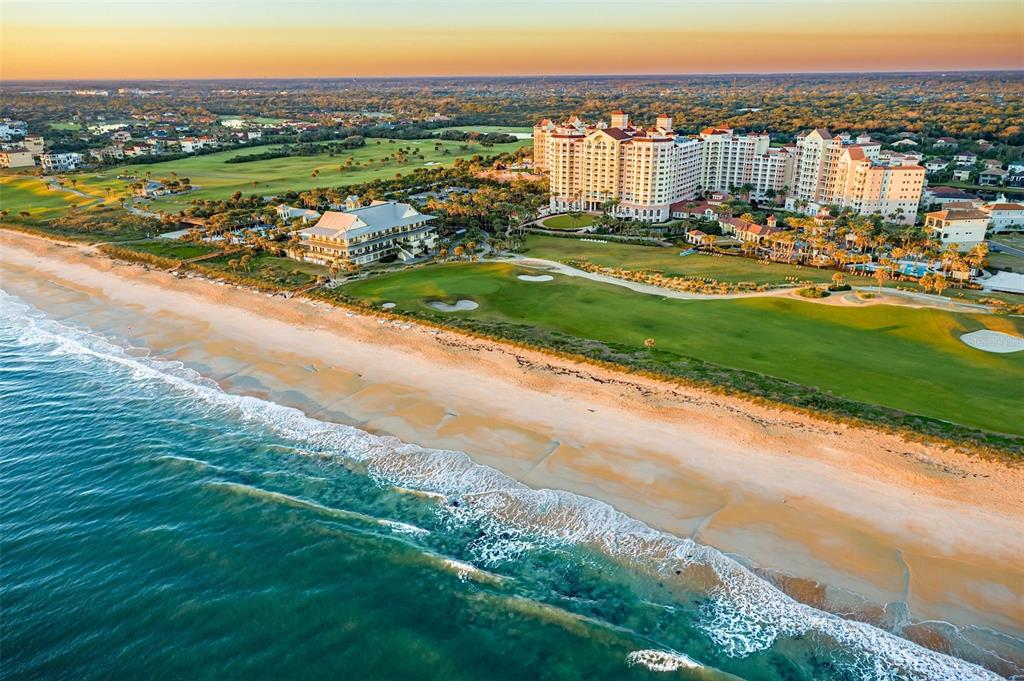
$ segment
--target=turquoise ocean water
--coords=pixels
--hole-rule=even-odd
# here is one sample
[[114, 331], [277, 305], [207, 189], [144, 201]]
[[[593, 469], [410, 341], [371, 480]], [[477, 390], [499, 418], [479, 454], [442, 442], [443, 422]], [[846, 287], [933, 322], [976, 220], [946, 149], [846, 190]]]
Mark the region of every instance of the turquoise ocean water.
[[799, 604], [730, 558], [709, 547], [657, 532], [597, 501], [555, 491], [530, 489], [460, 453], [425, 449], [346, 426], [316, 421], [289, 407], [225, 393], [210, 381], [176, 363], [160, 362], [81, 328], [51, 319], [12, 296], [0, 292], [0, 624], [3, 679], [318, 679], [617, 679], [621, 678], [756, 679], [976, 679], [999, 677], [967, 661], [923, 648], [891, 633]]

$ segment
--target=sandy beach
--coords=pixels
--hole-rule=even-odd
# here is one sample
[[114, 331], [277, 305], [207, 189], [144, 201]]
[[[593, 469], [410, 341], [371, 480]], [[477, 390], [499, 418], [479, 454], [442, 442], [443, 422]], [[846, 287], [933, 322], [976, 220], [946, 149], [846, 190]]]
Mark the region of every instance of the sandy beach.
[[709, 544], [761, 569], [798, 600], [880, 622], [891, 621], [885, 604], [906, 602], [913, 620], [945, 620], [958, 626], [990, 628], [1024, 638], [1024, 470], [957, 451], [908, 442], [898, 436], [824, 421], [786, 410], [583, 364], [505, 345], [302, 300], [268, 296], [244, 289], [112, 261], [86, 247], [68, 246], [0, 230], [0, 286], [54, 318], [83, 325], [167, 360], [177, 360], [219, 383], [225, 391], [256, 396], [299, 408], [315, 418], [341, 422], [425, 446], [459, 450], [532, 486], [567, 490], [602, 500], [656, 528]]

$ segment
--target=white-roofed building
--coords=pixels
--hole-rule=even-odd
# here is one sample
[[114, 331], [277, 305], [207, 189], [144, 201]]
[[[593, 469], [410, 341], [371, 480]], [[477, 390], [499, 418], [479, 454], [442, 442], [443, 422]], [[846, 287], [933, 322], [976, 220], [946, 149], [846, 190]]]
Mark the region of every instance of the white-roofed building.
[[280, 217], [287, 223], [297, 219], [301, 220], [303, 224], [316, 220], [322, 216], [318, 211], [291, 206], [282, 203], [275, 207], [276, 213]]
[[343, 212], [326, 211], [313, 226], [300, 230], [302, 259], [326, 265], [347, 263], [365, 265], [392, 255], [405, 262], [427, 254], [436, 247], [437, 235], [430, 222], [437, 218], [419, 212], [409, 204], [387, 201]]

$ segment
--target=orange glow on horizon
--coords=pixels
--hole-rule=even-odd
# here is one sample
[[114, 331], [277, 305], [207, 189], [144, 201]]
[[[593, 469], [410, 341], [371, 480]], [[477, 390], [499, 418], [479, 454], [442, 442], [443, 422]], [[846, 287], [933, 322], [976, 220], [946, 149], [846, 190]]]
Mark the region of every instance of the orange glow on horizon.
[[[511, 26], [430, 24], [421, 26], [373, 24], [354, 27], [282, 25], [217, 26], [197, 20], [194, 25], [45, 26], [3, 23], [0, 74], [4, 80], [35, 79], [155, 79], [249, 77], [343, 77], [465, 75], [620, 74], [1024, 69], [1022, 22], [1013, 20], [1013, 4], [996, 4], [984, 13], [980, 2], [956, 26], [939, 16], [922, 17], [913, 25], [898, 20], [857, 30], [826, 22], [805, 28], [789, 23], [766, 30], [753, 21], [731, 26], [720, 20], [709, 25], [651, 23], [643, 26], [544, 26], [542, 6], [532, 5], [538, 20]], [[821, 6], [803, 5], [812, 14]]]

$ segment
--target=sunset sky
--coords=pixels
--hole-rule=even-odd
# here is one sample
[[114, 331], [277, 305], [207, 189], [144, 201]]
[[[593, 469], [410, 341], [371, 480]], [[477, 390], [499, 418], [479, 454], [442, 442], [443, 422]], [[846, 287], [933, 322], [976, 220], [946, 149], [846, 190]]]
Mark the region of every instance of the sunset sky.
[[2, 28], [1, 79], [156, 79], [167, 78], [698, 73], [1004, 69], [1024, 69], [1024, 2], [1020, 0], [858, 0], [803, 0], [583, 2], [409, 1], [378, 0], [370, 2], [192, 0], [173, 2], [162, 0], [103, 1], [0, 0]]

